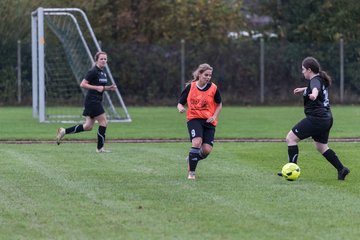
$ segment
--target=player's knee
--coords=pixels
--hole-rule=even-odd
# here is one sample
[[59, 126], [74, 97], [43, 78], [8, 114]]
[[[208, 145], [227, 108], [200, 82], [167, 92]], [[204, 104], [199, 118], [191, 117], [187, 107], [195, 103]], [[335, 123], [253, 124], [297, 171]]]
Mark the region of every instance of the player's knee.
[[100, 126], [107, 127], [108, 123], [105, 113], [103, 114], [102, 114], [95, 119], [98, 121], [98, 122]]
[[98, 121], [100, 126], [107, 127], [108, 123], [109, 122], [105, 119], [103, 120]]
[[209, 145], [203, 145], [201, 149], [202, 152], [204, 156], [205, 156], [209, 155], [212, 150], [212, 147]]
[[100, 126], [101, 125], [102, 126], [107, 127], [108, 123], [108, 121], [106, 117], [105, 117], [103, 118], [99, 121]]
[[93, 126], [91, 125], [84, 124], [83, 127], [84, 131], [91, 131]]
[[328, 150], [329, 148], [327, 144], [324, 144], [315, 142], [315, 147], [318, 152], [322, 154]]
[[199, 137], [192, 139], [192, 146], [198, 148], [200, 148], [202, 144], [202, 138], [197, 138]]
[[291, 131], [287, 134], [286, 139], [286, 143], [289, 145], [293, 145], [297, 144], [298, 140], [298, 139], [295, 134]]

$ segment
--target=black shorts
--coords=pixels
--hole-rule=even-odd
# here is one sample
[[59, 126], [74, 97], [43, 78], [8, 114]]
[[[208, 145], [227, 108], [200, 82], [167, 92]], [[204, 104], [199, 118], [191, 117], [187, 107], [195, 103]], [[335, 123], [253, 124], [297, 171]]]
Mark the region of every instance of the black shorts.
[[83, 116], [89, 116], [91, 118], [97, 117], [98, 116], [104, 113], [105, 113], [105, 111], [101, 103], [88, 103], [90, 104], [85, 104], [85, 108], [83, 112]]
[[333, 118], [329, 118], [325, 119], [319, 118], [306, 117], [298, 123], [292, 128], [293, 133], [300, 139], [302, 140], [311, 137], [317, 142], [322, 143], [327, 145], [328, 141], [330, 130], [333, 124]]
[[200, 137], [203, 139], [203, 143], [209, 144], [209, 145], [213, 146], [214, 139], [215, 133], [215, 126], [210, 123], [206, 123], [206, 119], [192, 119], [187, 122], [188, 130], [191, 142], [193, 138]]

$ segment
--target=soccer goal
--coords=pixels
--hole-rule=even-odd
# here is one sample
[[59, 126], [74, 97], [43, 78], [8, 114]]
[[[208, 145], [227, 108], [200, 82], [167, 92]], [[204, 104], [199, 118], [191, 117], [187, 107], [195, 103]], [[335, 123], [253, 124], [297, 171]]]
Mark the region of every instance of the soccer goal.
[[[83, 103], [86, 91], [80, 87], [80, 83], [86, 73], [94, 64], [93, 56], [101, 49], [85, 13], [81, 9], [73, 8], [39, 8], [32, 13], [32, 75], [33, 117], [38, 118], [40, 122], [51, 122], [76, 123], [84, 120], [82, 115]], [[130, 122], [131, 120], [119, 90], [104, 92], [103, 103], [109, 122]], [[108, 65], [105, 70], [111, 83], [115, 82]], [[118, 90], [121, 85], [117, 82]]]

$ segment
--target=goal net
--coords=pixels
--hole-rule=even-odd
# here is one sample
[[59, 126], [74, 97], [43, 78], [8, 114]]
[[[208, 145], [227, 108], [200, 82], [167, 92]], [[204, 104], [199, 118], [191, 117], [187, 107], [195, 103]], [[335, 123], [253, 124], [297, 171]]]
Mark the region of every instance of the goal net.
[[[33, 117], [38, 117], [40, 122], [68, 122], [74, 123], [83, 121], [82, 115], [84, 98], [86, 94], [86, 90], [80, 88], [80, 83], [87, 72], [94, 64], [93, 56], [101, 49], [88, 20], [85, 14], [82, 10], [75, 8], [39, 8], [32, 13], [32, 69], [33, 73], [32, 77], [33, 101]], [[130, 122], [131, 120], [124, 102], [118, 89], [115, 91], [105, 91], [103, 97], [103, 105], [106, 111], [107, 117], [110, 122]], [[120, 88], [119, 83], [115, 83], [108, 65], [105, 69], [110, 84], [114, 83]]]

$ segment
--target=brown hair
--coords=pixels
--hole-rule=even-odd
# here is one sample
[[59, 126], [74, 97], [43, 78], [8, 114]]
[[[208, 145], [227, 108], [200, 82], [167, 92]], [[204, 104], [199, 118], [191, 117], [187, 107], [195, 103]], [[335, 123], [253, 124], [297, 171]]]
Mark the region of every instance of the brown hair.
[[103, 51], [100, 51], [96, 53], [94, 57], [95, 62], [98, 61], [100, 55], [102, 54], [107, 55], [107, 53]]
[[311, 69], [312, 72], [316, 74], [319, 74], [321, 78], [325, 80], [325, 86], [327, 87], [331, 85], [332, 80], [330, 76], [324, 71], [321, 70], [321, 67], [318, 61], [318, 60], [313, 57], [306, 57], [302, 62], [302, 66], [306, 69]]

